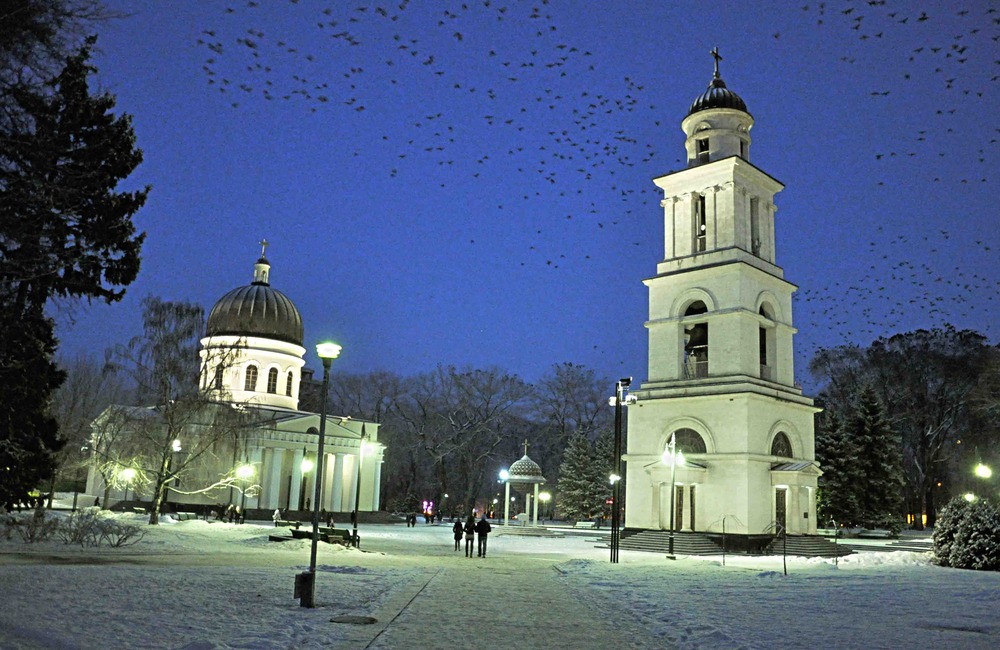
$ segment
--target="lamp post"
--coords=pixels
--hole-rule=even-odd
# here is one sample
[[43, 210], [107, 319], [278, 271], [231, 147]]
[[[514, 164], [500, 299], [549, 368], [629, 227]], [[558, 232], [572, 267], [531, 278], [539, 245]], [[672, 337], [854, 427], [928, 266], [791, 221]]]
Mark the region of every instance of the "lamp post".
[[357, 473], [355, 501], [353, 520], [353, 534], [352, 543], [357, 548], [360, 542], [358, 535], [358, 530], [357, 525], [359, 513], [360, 491], [362, 476], [362, 469], [363, 457], [366, 445], [365, 441], [367, 436], [365, 430], [364, 425], [362, 425], [362, 430], [359, 449]]
[[245, 506], [247, 486], [248, 481], [254, 474], [254, 466], [246, 463], [236, 468], [236, 476], [242, 481], [240, 516], [240, 524], [245, 517]]
[[675, 433], [672, 432], [669, 444], [663, 455], [662, 460], [664, 464], [670, 464], [671, 468], [671, 480], [670, 485], [671, 495], [670, 499], [669, 538], [667, 559], [676, 559], [674, 552], [675, 516], [675, 502], [676, 488], [675, 484], [676, 470], [678, 464], [683, 465], [685, 461], [682, 452], [676, 451], [676, 440]]
[[499, 480], [505, 484], [505, 501], [504, 524], [505, 526], [509, 525], [510, 497], [509, 470], [503, 468], [499, 473]]
[[321, 399], [320, 426], [318, 437], [316, 472], [314, 496], [312, 507], [312, 532], [310, 562], [308, 572], [299, 575], [302, 581], [300, 585], [297, 581], [296, 593], [300, 594], [300, 606], [307, 607], [315, 607], [315, 585], [317, 550], [319, 538], [319, 512], [322, 493], [322, 487], [324, 464], [324, 451], [326, 420], [326, 406], [329, 383], [330, 368], [333, 359], [338, 357], [342, 349], [339, 345], [332, 343], [322, 343], [317, 345], [317, 354], [321, 358], [324, 368]]
[[615, 408], [615, 432], [611, 480], [612, 490], [612, 511], [610, 557], [610, 563], [618, 563], [621, 521], [620, 517], [621, 495], [621, 478], [622, 468], [621, 464], [622, 448], [622, 406], [635, 401], [635, 396], [624, 396], [631, 383], [631, 377], [625, 377], [616, 382], [616, 391], [614, 396], [609, 399], [609, 403]]
[[[538, 496], [539, 501], [541, 501], [543, 505], [543, 511], [547, 512], [548, 508], [547, 507], [549, 502], [551, 498], [551, 494], [548, 492], [541, 492]], [[544, 520], [544, 514], [543, 517]]]
[[125, 483], [125, 492], [123, 501], [126, 502], [128, 501], [128, 491], [130, 486], [136, 475], [135, 469], [131, 468], [124, 468], [120, 473], [121, 478]]

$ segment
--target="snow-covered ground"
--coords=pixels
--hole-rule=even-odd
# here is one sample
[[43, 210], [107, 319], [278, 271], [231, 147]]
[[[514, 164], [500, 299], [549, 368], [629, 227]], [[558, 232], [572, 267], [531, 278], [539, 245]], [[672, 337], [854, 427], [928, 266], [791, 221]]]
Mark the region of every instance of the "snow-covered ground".
[[[374, 616], [389, 630], [373, 645], [395, 648], [391, 629], [414, 598], [431, 596], [413, 586], [432, 579], [450, 580], [457, 603], [472, 571], [477, 585], [522, 571], [559, 584], [582, 624], [605, 626], [624, 619], [646, 639], [623, 639], [621, 647], [736, 648], [1000, 648], [1000, 574], [938, 568], [923, 553], [871, 552], [834, 560], [788, 558], [788, 575], [783, 575], [782, 558], [722, 557], [665, 559], [659, 555], [621, 551], [620, 563], [613, 566], [593, 535], [540, 538], [493, 534], [487, 560], [468, 559], [454, 550], [449, 526], [361, 525], [363, 551], [320, 543], [316, 609], [301, 609], [292, 594], [295, 573], [307, 568], [309, 541], [267, 542], [272, 525], [169, 521], [148, 530], [140, 544], [120, 549], [84, 549], [55, 542], [27, 545], [18, 539], [0, 542], [0, 648], [367, 648], [375, 635], [358, 626], [330, 623], [331, 617], [343, 615]], [[450, 648], [459, 643], [442, 618], [406, 633], [408, 648]], [[533, 633], [506, 646], [501, 638], [488, 647], [558, 647], [557, 640], [543, 640], [547, 625], [544, 618], [519, 623]], [[142, 524], [137, 515], [115, 515]], [[481, 607], [497, 608], [497, 602], [484, 602]]]

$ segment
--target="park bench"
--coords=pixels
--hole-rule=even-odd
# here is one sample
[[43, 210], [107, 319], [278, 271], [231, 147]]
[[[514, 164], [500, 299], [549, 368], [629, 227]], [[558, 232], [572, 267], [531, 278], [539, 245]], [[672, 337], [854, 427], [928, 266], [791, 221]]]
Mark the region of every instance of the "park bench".
[[191, 512], [176, 512], [175, 515], [178, 521], [197, 520], [198, 518], [197, 513]]
[[144, 515], [148, 514], [145, 508], [139, 507], [132, 507], [132, 510], [134, 514], [139, 514]]
[[872, 530], [866, 529], [862, 529], [857, 534], [857, 538], [882, 539], [889, 539], [893, 537], [892, 533], [888, 530], [882, 529], [876, 529]]
[[277, 520], [275, 524], [279, 527], [290, 527], [299, 528], [302, 523], [298, 521], [284, 520]]
[[[319, 540], [329, 543], [337, 543], [349, 546], [352, 542], [352, 534], [350, 530], [324, 527], [318, 527]], [[311, 528], [294, 528], [290, 531], [293, 538], [300, 539], [312, 539], [312, 532]]]
[[595, 527], [594, 521], [576, 521], [573, 527], [576, 528], [580, 528], [591, 529]]

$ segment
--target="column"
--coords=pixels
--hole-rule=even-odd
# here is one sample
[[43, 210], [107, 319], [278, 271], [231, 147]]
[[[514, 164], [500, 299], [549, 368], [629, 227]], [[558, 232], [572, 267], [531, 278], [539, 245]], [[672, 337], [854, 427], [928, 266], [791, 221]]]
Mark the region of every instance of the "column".
[[284, 448], [272, 448], [270, 451], [270, 468], [266, 489], [264, 493], [265, 498], [263, 507], [270, 509], [281, 508], [280, 497], [282, 468], [283, 462]]
[[509, 525], [509, 517], [510, 495], [510, 486], [509, 481], [505, 481], [504, 516], [504, 526]]
[[[250, 463], [255, 469], [255, 478], [258, 485], [263, 478], [261, 475], [263, 469], [262, 456], [263, 449], [257, 445], [250, 450]], [[246, 505], [248, 509], [255, 509], [259, 508], [260, 498], [260, 492], [258, 489], [257, 496], [246, 498]]]
[[371, 507], [372, 512], [380, 510], [380, 483], [382, 460], [374, 461], [373, 472], [373, 485]]
[[348, 512], [353, 510], [360, 479], [359, 470], [360, 450], [358, 456], [352, 456], [352, 460], [354, 464], [351, 474], [351, 483], [349, 497], [349, 504], [347, 508]]
[[301, 490], [302, 480], [302, 472], [301, 467], [304, 456], [304, 450], [295, 449], [293, 453], [291, 472], [291, 480], [288, 499], [286, 506], [288, 510], [298, 510], [298, 501]]
[[331, 510], [335, 512], [343, 512], [343, 489], [344, 467], [344, 453], [334, 453], [332, 496]]
[[534, 509], [532, 521], [532, 526], [537, 526], [538, 512], [538, 506], [539, 502], [538, 498], [539, 494], [539, 484], [535, 482], [534, 487]]

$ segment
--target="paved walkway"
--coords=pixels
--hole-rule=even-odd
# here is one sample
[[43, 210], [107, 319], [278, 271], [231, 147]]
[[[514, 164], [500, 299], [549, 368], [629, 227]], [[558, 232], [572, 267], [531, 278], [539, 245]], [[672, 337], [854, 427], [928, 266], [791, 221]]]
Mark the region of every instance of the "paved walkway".
[[554, 564], [540, 560], [498, 558], [472, 558], [453, 567], [429, 570], [413, 581], [375, 614], [377, 624], [357, 627], [352, 633], [350, 648], [439, 648], [481, 647], [491, 650], [577, 649], [664, 648], [663, 644], [654, 644], [640, 628], [622, 620], [629, 616], [624, 612], [601, 611], [572, 592]]

